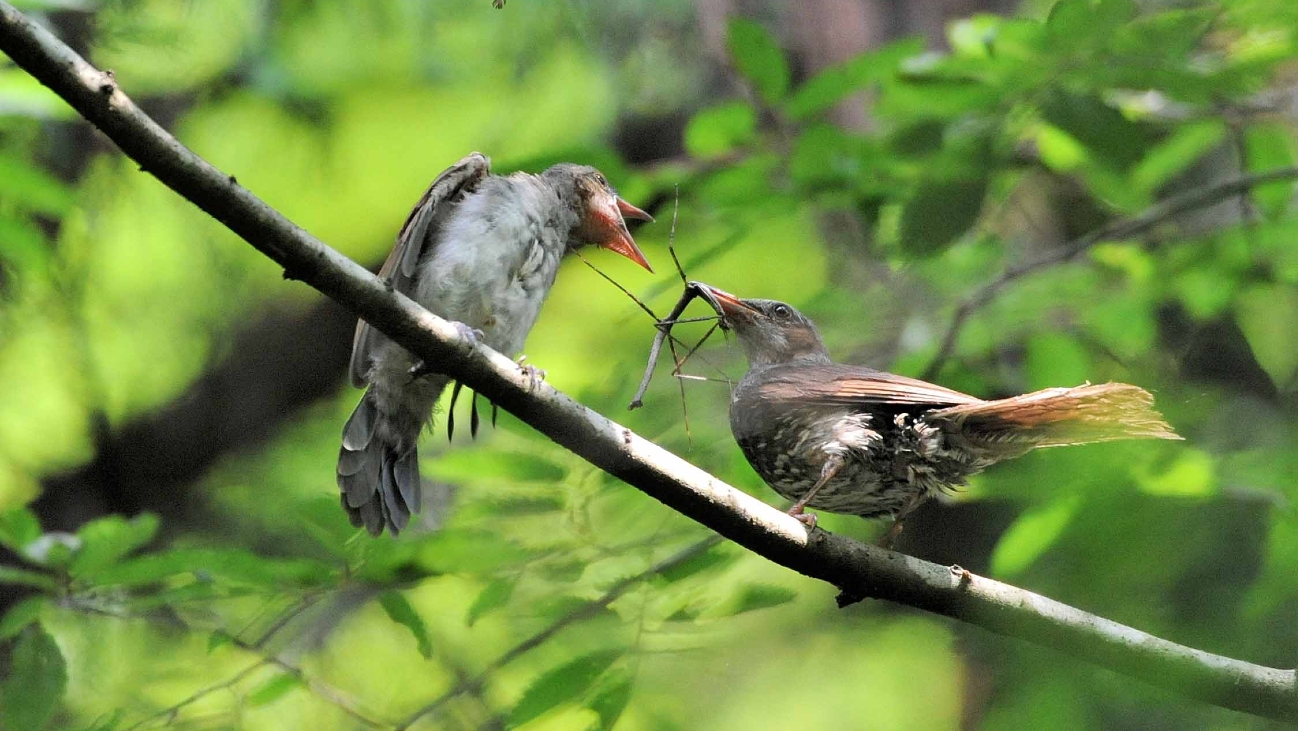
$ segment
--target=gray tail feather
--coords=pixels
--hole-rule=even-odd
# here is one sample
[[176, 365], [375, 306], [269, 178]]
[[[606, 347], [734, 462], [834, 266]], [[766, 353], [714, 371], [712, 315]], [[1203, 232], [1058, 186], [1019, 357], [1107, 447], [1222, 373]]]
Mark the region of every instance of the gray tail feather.
[[372, 395], [367, 392], [344, 427], [337, 469], [337, 481], [341, 494], [341, 503], [354, 527], [364, 527], [371, 535], [379, 536], [385, 527], [395, 536], [409, 524], [411, 514], [419, 512], [421, 505], [420, 481], [417, 450], [413, 441], [404, 450], [376, 435], [377, 411]]

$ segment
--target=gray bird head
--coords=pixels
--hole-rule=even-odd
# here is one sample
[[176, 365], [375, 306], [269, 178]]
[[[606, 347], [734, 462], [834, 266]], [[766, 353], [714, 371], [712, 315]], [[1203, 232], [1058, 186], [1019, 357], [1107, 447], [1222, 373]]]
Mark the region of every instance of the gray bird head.
[[690, 286], [700, 293], [718, 313], [722, 328], [733, 331], [746, 351], [750, 366], [777, 364], [801, 361], [820, 363], [830, 363], [828, 352], [814, 323], [791, 306], [783, 302], [761, 299], [742, 299], [724, 291], [700, 282], [691, 282]]
[[652, 221], [652, 216], [621, 198], [602, 173], [593, 167], [562, 162], [549, 168], [540, 174], [559, 194], [561, 199], [573, 206], [579, 221], [572, 234], [577, 245], [592, 245], [607, 249], [626, 257], [652, 273], [652, 268], [627, 229], [625, 218]]

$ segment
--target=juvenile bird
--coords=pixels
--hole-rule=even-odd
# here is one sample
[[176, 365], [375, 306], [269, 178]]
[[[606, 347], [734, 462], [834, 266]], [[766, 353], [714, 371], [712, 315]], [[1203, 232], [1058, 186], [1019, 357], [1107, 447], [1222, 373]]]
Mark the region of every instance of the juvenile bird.
[[832, 363], [816, 325], [788, 304], [764, 299], [743, 299], [701, 283], [691, 283], [718, 313], [722, 327], [734, 332], [747, 355], [750, 369], [733, 390], [729, 413], [733, 435], [753, 469], [781, 496], [796, 501], [788, 512], [814, 528], [816, 515], [803, 512], [808, 507], [871, 518], [893, 516], [897, 522], [931, 495], [952, 489], [996, 462], [1020, 456], [1033, 448], [1081, 444], [1121, 439], [1180, 439], [1152, 406], [1152, 395], [1135, 385], [1116, 383], [1047, 389], [1011, 398], [987, 401], [923, 381], [863, 367]]
[[[653, 220], [648, 214], [622, 199], [599, 171], [586, 165], [558, 164], [537, 175], [518, 173], [506, 176], [491, 175], [489, 158], [475, 151], [439, 174], [410, 214], [378, 276], [434, 313], [456, 323], [464, 335], [512, 357], [521, 348], [555, 279], [563, 254], [586, 244], [609, 249], [653, 271], [626, 228], [625, 218]], [[450, 380], [361, 321], [355, 333], [349, 371], [352, 385], [369, 388], [344, 427], [337, 468], [341, 502], [353, 524], [379, 536], [386, 526], [394, 535], [404, 528], [421, 503], [417, 440], [435, 404]]]

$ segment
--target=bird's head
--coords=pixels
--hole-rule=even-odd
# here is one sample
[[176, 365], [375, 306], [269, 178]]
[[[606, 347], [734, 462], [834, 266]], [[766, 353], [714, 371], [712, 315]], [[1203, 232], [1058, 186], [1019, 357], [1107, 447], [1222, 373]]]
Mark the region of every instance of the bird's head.
[[829, 356], [820, 334], [814, 323], [790, 305], [777, 301], [761, 299], [741, 299], [732, 294], [700, 282], [691, 282], [690, 286], [700, 293], [716, 311], [720, 318], [721, 328], [734, 332], [744, 348], [751, 366], [778, 364], [800, 361], [829, 363]]
[[577, 223], [572, 233], [577, 245], [593, 245], [613, 251], [631, 260], [652, 273], [652, 268], [628, 231], [625, 218], [652, 222], [652, 216], [621, 198], [600, 171], [590, 166], [563, 163], [551, 167], [542, 174], [574, 208], [577, 215]]

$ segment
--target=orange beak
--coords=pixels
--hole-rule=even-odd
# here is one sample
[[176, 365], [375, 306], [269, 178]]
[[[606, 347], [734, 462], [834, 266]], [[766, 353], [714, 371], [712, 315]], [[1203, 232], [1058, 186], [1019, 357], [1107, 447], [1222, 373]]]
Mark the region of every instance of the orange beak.
[[726, 321], [734, 322], [737, 318], [750, 318], [753, 309], [741, 299], [734, 295], [702, 282], [691, 281], [689, 285], [701, 294], [723, 319], [723, 328]]
[[592, 212], [590, 226], [592, 235], [589, 240], [601, 247], [622, 255], [652, 273], [653, 269], [629, 232], [625, 222], [626, 218], [653, 222], [652, 216], [617, 196], [612, 196], [611, 205], [603, 206]]

